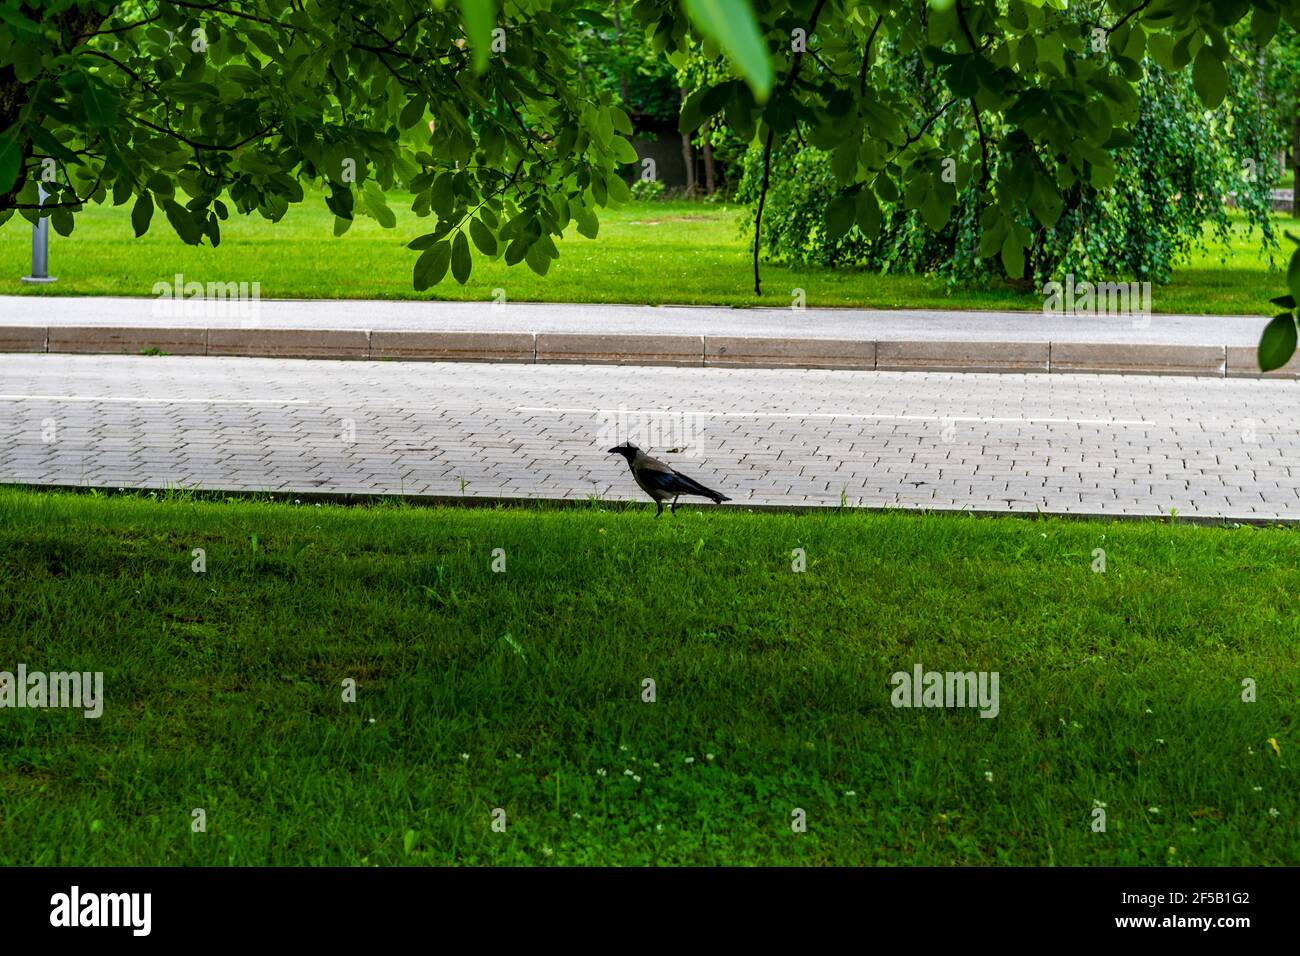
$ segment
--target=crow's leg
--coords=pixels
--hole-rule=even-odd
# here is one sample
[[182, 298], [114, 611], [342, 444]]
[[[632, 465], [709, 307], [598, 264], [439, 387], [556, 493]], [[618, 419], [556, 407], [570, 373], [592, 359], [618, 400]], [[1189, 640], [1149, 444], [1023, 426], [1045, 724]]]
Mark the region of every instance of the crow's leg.
[[655, 516], [658, 517], [661, 515], [664, 507], [662, 501], [656, 499], [657, 510]]
[[678, 496], [674, 496], [671, 508], [671, 513], [675, 515], [675, 511], [677, 506], [678, 500]]

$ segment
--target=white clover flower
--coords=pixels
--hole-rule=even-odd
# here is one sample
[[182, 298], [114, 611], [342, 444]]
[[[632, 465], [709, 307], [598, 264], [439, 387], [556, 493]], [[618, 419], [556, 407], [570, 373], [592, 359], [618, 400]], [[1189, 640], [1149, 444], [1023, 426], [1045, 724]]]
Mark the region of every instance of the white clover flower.
[[544, 846], [542, 849], [543, 854], [548, 857], [553, 856], [553, 850], [549, 847]]
[[1275, 818], [1279, 816], [1280, 812], [1275, 808], [1270, 808], [1268, 812], [1271, 817]]
[[1161, 812], [1159, 807], [1153, 806], [1148, 808], [1148, 812], [1152, 814], [1158, 814]]
[[663, 824], [659, 823], [661, 824], [656, 824], [656, 832], [663, 832], [664, 826], [663, 828]]
[[634, 782], [640, 783], [642, 779], [641, 776], [637, 775], [633, 775], [633, 778]]
[[844, 794], [847, 797], [853, 797], [857, 795], [855, 790], [846, 790]]
[[694, 756], [685, 758], [685, 764], [694, 764], [695, 760]]
[[1252, 788], [1254, 792], [1262, 792], [1262, 786], [1256, 786]]
[[993, 775], [992, 771], [985, 771], [984, 774], [986, 781], [991, 782], [993, 781]]
[[715, 755], [712, 753], [707, 753], [706, 756], [706, 760], [711, 761], [715, 760]]
[[605, 768], [599, 768], [597, 771], [597, 775], [603, 777], [607, 775], [607, 772]]
[[466, 762], [470, 759], [470, 755], [467, 753], [461, 753], [461, 760]]
[[1156, 741], [1157, 744], [1164, 745], [1166, 741], [1162, 738], [1157, 738]]
[[624, 774], [626, 776], [633, 776], [633, 771], [629, 769], [625, 769]]

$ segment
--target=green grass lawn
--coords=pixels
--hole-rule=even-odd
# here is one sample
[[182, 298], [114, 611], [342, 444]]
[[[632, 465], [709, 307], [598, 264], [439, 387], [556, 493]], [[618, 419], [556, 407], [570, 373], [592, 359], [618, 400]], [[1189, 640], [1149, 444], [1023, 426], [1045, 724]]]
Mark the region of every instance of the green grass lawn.
[[[949, 293], [941, 279], [877, 274], [855, 269], [797, 269], [769, 264], [763, 266], [765, 297], [754, 297], [747, 240], [739, 226], [749, 215], [742, 207], [686, 202], [646, 202], [602, 213], [599, 239], [586, 240], [573, 231], [561, 245], [561, 258], [543, 278], [522, 265], [513, 268], [475, 256], [474, 271], [465, 287], [448, 278], [426, 294], [412, 289], [412, 268], [417, 255], [403, 244], [433, 227], [394, 201], [398, 228], [384, 231], [371, 219], [359, 218], [344, 237], [332, 236], [333, 217], [319, 200], [310, 199], [274, 225], [255, 217], [233, 217], [225, 223], [220, 247], [185, 247], [159, 214], [149, 235], [133, 239], [127, 207], [88, 207], [70, 238], [51, 236], [51, 271], [60, 281], [49, 286], [25, 286], [17, 280], [30, 270], [30, 226], [13, 219], [0, 230], [0, 268], [5, 276], [4, 293], [149, 296], [153, 285], [181, 273], [193, 281], [259, 281], [263, 298], [412, 298], [490, 300], [499, 287], [510, 301], [611, 302], [787, 306], [792, 288], [804, 288], [808, 305], [901, 308], [1042, 309], [1042, 296], [1021, 294], [1005, 287]], [[1268, 314], [1268, 300], [1284, 290], [1284, 274], [1274, 272], [1240, 219], [1230, 247], [1212, 247], [1179, 270], [1170, 285], [1153, 289], [1153, 310], [1168, 313]], [[1300, 221], [1279, 217], [1277, 226], [1300, 230]]]
[[[649, 510], [360, 508], [0, 491], [0, 670], [104, 670], [106, 705], [97, 721], [68, 710], [0, 710], [0, 864], [944, 864], [1195, 865], [1300, 863], [1300, 736], [1297, 732], [1300, 537], [1292, 530], [849, 512], [796, 515], [694, 510], [655, 520]], [[989, 720], [968, 709], [894, 709], [889, 675], [921, 663], [926, 670], [998, 671], [1001, 712]], [[206, 549], [206, 573], [191, 571], [192, 548]], [[192, 809], [206, 810], [207, 832], [191, 832]], [[793, 548], [806, 549], [807, 572], [791, 571]], [[1257, 681], [1258, 702], [1241, 701], [1243, 679]], [[344, 679], [358, 681], [356, 703], [341, 701]], [[1097, 804], [1105, 804], [1106, 832], [1090, 828]], [[1106, 549], [1106, 573], [1093, 573], [1094, 548]], [[506, 832], [491, 830], [493, 808], [505, 809]], [[807, 832], [792, 832], [794, 809], [806, 811]], [[657, 700], [642, 702], [643, 679], [656, 681]], [[505, 573], [490, 570], [496, 548], [506, 552]]]

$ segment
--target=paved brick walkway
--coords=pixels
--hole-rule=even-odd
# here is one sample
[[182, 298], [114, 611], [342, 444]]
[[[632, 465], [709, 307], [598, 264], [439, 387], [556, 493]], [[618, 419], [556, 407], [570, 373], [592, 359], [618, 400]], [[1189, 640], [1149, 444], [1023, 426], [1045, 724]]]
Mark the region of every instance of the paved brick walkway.
[[640, 499], [624, 464], [604, 451], [626, 436], [743, 504], [823, 505], [1109, 514], [1300, 519], [1300, 382], [1109, 376], [984, 375], [924, 373], [293, 361], [219, 358], [0, 355], [0, 481], [109, 487], [199, 486], [207, 489], [566, 498]]

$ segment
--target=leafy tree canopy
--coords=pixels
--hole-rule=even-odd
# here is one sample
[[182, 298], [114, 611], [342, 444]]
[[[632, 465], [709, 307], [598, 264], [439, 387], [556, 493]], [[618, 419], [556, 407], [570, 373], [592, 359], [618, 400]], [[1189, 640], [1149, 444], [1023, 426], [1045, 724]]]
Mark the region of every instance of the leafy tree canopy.
[[[130, 0], [0, 0], [0, 216], [37, 216], [38, 184], [46, 185], [54, 227], [66, 234], [84, 202], [133, 202], [133, 222], [143, 233], [158, 207], [185, 242], [217, 241], [229, 207], [277, 220], [291, 204], [319, 191], [344, 230], [359, 207], [386, 226], [395, 223], [384, 193], [396, 185], [410, 190], [432, 230], [414, 239], [416, 288], [470, 275], [472, 247], [544, 273], [558, 253], [555, 240], [572, 221], [585, 236], [597, 234], [597, 208], [628, 196], [617, 165], [634, 161], [630, 122], [612, 93], [585, 81], [572, 53], [574, 31], [603, 18], [575, 0], [433, 0], [289, 0]], [[638, 0], [629, 14], [678, 67], [695, 51], [724, 56], [734, 72], [693, 92], [681, 108], [684, 131], [719, 113], [743, 139], [757, 139], [769, 159], [777, 143], [796, 136], [828, 152], [842, 192], [828, 208], [828, 229], [841, 235], [855, 224], [868, 237], [880, 231], [881, 201], [919, 210], [931, 229], [947, 221], [964, 183], [975, 189], [979, 256], [999, 258], [1010, 276], [1024, 275], [1035, 224], [1052, 229], [1079, 183], [1103, 191], [1116, 186], [1115, 151], [1133, 143], [1145, 55], [1170, 72], [1190, 66], [1195, 94], [1208, 110], [1229, 95], [1230, 31], [1241, 26], [1264, 47], [1283, 21], [1300, 28], [1300, 6], [1292, 0], [815, 0]], [[928, 115], [878, 68], [872, 52], [884, 37], [934, 75], [945, 96]], [[1288, 273], [1290, 291], [1260, 350], [1265, 365], [1295, 349], [1300, 249]], [[961, 118], [942, 142], [931, 133], [939, 117]], [[956, 162], [957, 180], [945, 177], [945, 159]]]

